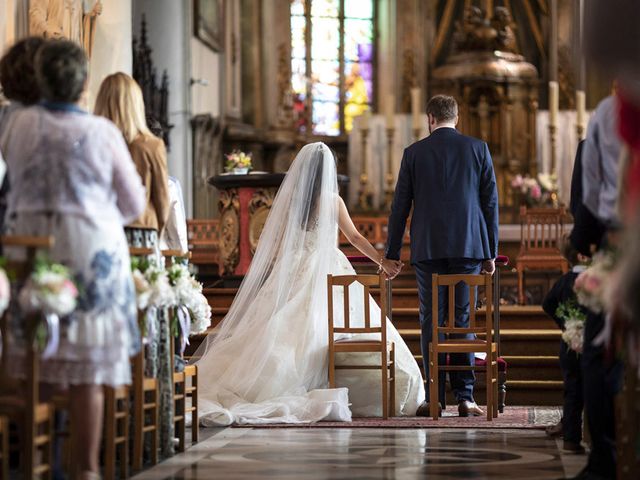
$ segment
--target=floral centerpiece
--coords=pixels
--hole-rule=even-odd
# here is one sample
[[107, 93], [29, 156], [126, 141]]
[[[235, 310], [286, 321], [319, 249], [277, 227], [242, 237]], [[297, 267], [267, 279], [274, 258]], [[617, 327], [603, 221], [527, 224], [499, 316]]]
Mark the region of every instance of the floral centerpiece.
[[189, 270], [187, 265], [178, 263], [174, 263], [167, 271], [170, 283], [173, 287], [176, 300], [176, 306], [185, 308], [189, 314], [190, 320], [190, 327], [186, 335], [191, 335], [204, 332], [209, 326], [211, 322], [211, 309], [206, 298], [202, 293], [202, 284], [196, 280]]
[[38, 258], [36, 262], [32, 273], [20, 291], [18, 298], [20, 307], [27, 312], [41, 311], [46, 315], [52, 314], [62, 317], [69, 315], [76, 307], [78, 295], [78, 290], [70, 275], [68, 268], [61, 264], [49, 262], [43, 258]]
[[524, 175], [517, 174], [511, 181], [511, 187], [520, 195], [521, 203], [525, 204], [529, 207], [542, 206], [551, 206], [557, 203], [557, 179], [555, 175], [547, 174], [539, 174], [537, 178], [532, 177], [528, 175]]
[[237, 174], [247, 174], [252, 168], [252, 153], [247, 154], [241, 151], [237, 150], [233, 150], [232, 153], [225, 155], [226, 159], [225, 170], [227, 172], [231, 172]]
[[610, 251], [602, 251], [594, 255], [591, 265], [577, 277], [574, 286], [579, 304], [587, 308], [595, 313], [601, 313], [606, 310], [610, 310], [612, 294], [611, 290], [615, 283], [610, 281], [616, 265], [616, 260], [614, 252]]
[[571, 349], [578, 353], [582, 353], [584, 341], [584, 326], [586, 319], [586, 315], [582, 309], [578, 306], [574, 300], [561, 303], [556, 310], [556, 316], [560, 318], [564, 321], [564, 329], [562, 333], [562, 338], [569, 347]]

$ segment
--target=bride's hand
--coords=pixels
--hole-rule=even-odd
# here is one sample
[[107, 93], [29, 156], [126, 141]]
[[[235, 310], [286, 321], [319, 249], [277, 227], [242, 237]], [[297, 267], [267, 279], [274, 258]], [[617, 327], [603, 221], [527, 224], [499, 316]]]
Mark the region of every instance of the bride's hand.
[[401, 261], [392, 260], [384, 258], [380, 262], [380, 267], [385, 273], [389, 279], [393, 279], [399, 274], [401, 270], [404, 265]]

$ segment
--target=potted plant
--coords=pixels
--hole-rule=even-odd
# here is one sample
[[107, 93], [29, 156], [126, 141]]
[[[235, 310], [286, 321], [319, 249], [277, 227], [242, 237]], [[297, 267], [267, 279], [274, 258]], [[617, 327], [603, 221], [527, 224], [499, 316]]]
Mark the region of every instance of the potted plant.
[[251, 153], [247, 154], [243, 152], [235, 149], [232, 153], [224, 155], [226, 158], [225, 171], [236, 174], [247, 174], [252, 168], [252, 157]]

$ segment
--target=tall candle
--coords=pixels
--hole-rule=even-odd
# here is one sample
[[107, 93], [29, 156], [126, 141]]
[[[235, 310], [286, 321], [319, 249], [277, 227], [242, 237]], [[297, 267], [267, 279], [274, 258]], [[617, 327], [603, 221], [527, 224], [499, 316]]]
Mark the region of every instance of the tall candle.
[[411, 97], [412, 119], [412, 125], [413, 129], [422, 129], [421, 114], [421, 88], [411, 88]]
[[386, 119], [386, 128], [395, 128], [395, 95], [390, 94], [387, 96], [386, 113], [385, 111]]
[[368, 109], [363, 112], [363, 113], [360, 118], [360, 128], [365, 130], [369, 129], [370, 119], [371, 115], [371, 111]]
[[578, 90], [576, 93], [576, 122], [578, 126], [585, 127], [586, 113], [586, 96], [584, 91]]
[[557, 126], [557, 122], [559, 106], [559, 86], [557, 81], [549, 81], [549, 126]]

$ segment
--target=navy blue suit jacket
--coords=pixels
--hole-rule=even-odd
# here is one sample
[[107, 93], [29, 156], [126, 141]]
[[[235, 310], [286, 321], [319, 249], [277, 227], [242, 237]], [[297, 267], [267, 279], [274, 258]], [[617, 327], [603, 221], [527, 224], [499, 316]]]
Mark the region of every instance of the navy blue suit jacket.
[[456, 129], [444, 127], [435, 130], [430, 136], [415, 143], [405, 149], [401, 165], [391, 212], [388, 223], [387, 258], [399, 260], [407, 218], [413, 206], [411, 223], [411, 262], [451, 258], [490, 259], [497, 257], [498, 239], [498, 200], [496, 183], [492, 160], [487, 144], [480, 140], [460, 134]]

